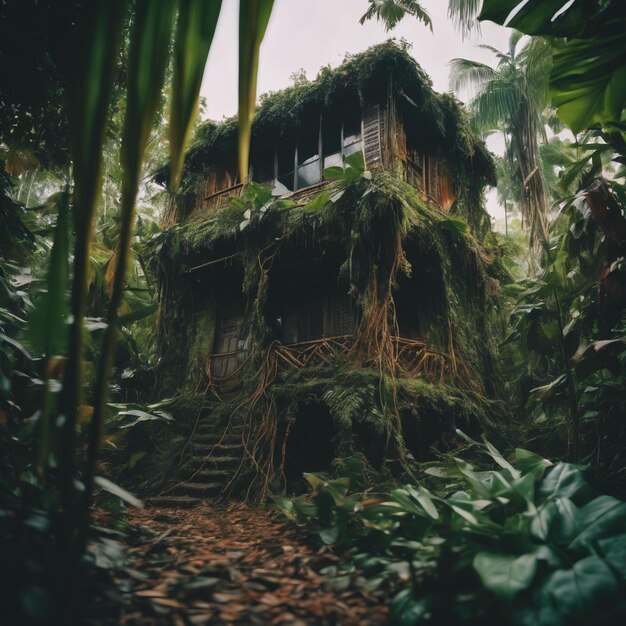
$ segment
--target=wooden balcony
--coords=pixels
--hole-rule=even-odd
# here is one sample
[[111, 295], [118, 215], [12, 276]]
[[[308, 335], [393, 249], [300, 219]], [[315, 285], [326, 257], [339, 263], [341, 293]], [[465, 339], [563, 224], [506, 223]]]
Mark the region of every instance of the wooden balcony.
[[[463, 388], [481, 393], [482, 389], [470, 372], [445, 353], [437, 350], [422, 341], [396, 336], [392, 336], [395, 352], [396, 375], [409, 378], [422, 378], [432, 383], [451, 383]], [[267, 371], [263, 377], [272, 382], [281, 369], [303, 369], [310, 366], [331, 365], [340, 357], [349, 357], [355, 342], [355, 334], [350, 334], [284, 345], [276, 341], [268, 347], [264, 361], [264, 366]], [[238, 357], [240, 364], [232, 373], [224, 377], [209, 376], [207, 389], [217, 393], [236, 389], [240, 383], [242, 372], [248, 357], [242, 358], [241, 353], [214, 354], [210, 358], [213, 363]], [[215, 371], [213, 366], [208, 372]]]

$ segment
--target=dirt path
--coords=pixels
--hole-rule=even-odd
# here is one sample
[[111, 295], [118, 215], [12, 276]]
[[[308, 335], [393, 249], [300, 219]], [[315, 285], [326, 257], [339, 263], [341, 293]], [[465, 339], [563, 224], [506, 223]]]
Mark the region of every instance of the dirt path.
[[138, 529], [128, 549], [132, 562], [129, 581], [117, 581], [122, 588], [127, 587], [127, 607], [119, 623], [143, 625], [171, 624], [178, 626], [209, 624], [317, 626], [334, 625], [357, 626], [386, 624], [387, 614], [384, 598], [375, 598], [364, 589], [364, 582], [356, 573], [336, 574], [338, 558], [328, 552], [317, 552], [306, 544], [294, 528], [272, 518], [265, 511], [247, 507], [214, 508], [204, 505], [190, 510], [150, 509], [133, 512], [131, 521]]

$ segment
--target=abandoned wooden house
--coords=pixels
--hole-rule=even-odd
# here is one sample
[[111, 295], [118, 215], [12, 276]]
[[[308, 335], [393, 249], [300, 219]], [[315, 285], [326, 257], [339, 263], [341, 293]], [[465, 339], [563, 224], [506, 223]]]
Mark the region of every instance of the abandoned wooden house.
[[[335, 70], [323, 69], [315, 81], [301, 81], [287, 90], [263, 96], [254, 120], [249, 185], [236, 171], [236, 120], [201, 125], [186, 159], [185, 194], [172, 201], [167, 218], [168, 228], [152, 243], [160, 290], [159, 340], [162, 378], [175, 389], [203, 393], [215, 405], [210, 414], [237, 418], [255, 439], [255, 465], [295, 472], [318, 469], [353, 448], [363, 451], [372, 464], [382, 463], [390, 447], [399, 458], [408, 450], [423, 456], [456, 423], [480, 418], [480, 403], [491, 394], [486, 374], [493, 367], [489, 328], [489, 307], [493, 292], [479, 241], [490, 227], [481, 200], [485, 186], [493, 183], [493, 161], [483, 145], [473, 137], [463, 110], [451, 96], [434, 93], [429, 80], [404, 47], [388, 42], [351, 57]], [[167, 167], [156, 178], [165, 184]]]

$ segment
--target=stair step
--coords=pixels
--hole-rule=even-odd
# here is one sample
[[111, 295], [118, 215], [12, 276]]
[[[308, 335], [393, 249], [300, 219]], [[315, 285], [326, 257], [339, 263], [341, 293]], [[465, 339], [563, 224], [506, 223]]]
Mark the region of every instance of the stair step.
[[199, 443], [192, 442], [190, 445], [196, 454], [202, 454], [207, 455], [213, 452], [214, 454], [218, 452], [225, 453], [232, 453], [243, 449], [243, 445], [241, 443], [225, 444], [224, 443], [220, 444], [211, 445], [203, 443]]
[[228, 434], [224, 435], [217, 433], [213, 434], [207, 433], [196, 433], [191, 442], [204, 443], [215, 445], [221, 442], [223, 444], [233, 444], [237, 443], [241, 444], [242, 441], [241, 434]]
[[201, 482], [187, 482], [177, 485], [172, 491], [173, 495], [192, 496], [202, 498], [219, 493], [223, 490], [224, 486], [222, 483], [216, 482], [209, 483]]
[[204, 430], [208, 432], [222, 432], [241, 431], [243, 428], [243, 424], [239, 423], [228, 425], [228, 426], [223, 424], [219, 425], [206, 421], [199, 421], [196, 426], [198, 430]]
[[190, 508], [202, 503], [203, 499], [198, 497], [178, 496], [156, 496], [147, 499], [146, 502], [150, 507], [157, 508]]
[[224, 485], [231, 479], [233, 473], [231, 470], [217, 469], [203, 469], [193, 473], [192, 481], [197, 482], [205, 482], [210, 483], [215, 482]]
[[241, 462], [241, 457], [235, 456], [193, 456], [186, 466], [188, 468], [197, 468], [203, 465], [203, 469], [230, 468], [237, 465]]

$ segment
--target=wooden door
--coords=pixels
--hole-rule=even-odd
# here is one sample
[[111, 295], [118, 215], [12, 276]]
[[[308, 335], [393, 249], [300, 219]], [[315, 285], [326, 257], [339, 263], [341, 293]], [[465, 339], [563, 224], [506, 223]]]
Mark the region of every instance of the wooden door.
[[229, 315], [222, 318], [216, 330], [215, 342], [212, 360], [212, 373], [215, 378], [225, 378], [231, 375], [238, 369], [241, 364], [244, 351], [243, 341], [241, 336], [243, 319], [243, 315]]

